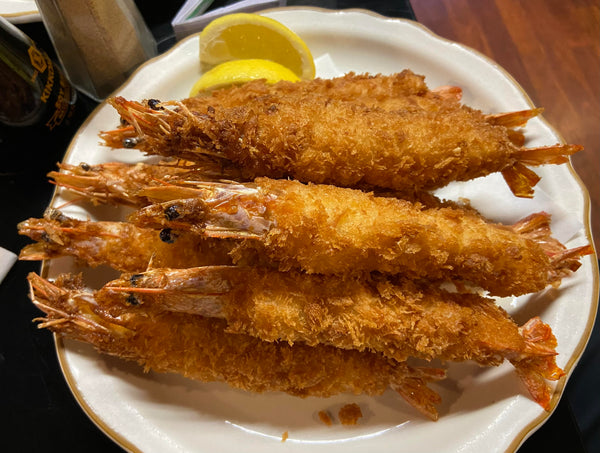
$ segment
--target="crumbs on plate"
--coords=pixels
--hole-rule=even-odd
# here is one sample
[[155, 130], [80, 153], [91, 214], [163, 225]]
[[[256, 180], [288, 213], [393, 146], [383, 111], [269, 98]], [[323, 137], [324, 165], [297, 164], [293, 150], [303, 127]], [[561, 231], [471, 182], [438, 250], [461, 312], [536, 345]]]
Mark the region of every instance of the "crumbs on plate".
[[344, 425], [356, 425], [358, 421], [362, 416], [362, 412], [359, 406], [354, 403], [344, 405], [339, 411], [338, 415], [340, 422]]
[[319, 410], [318, 416], [321, 422], [322, 422], [328, 426], [331, 426], [333, 422], [327, 411], [321, 410], [320, 412]]
[[[342, 425], [356, 425], [358, 421], [363, 415], [361, 410], [359, 406], [355, 403], [351, 403], [343, 406], [339, 409], [338, 414], [338, 419]], [[319, 420], [323, 423], [328, 426], [333, 426], [333, 421], [329, 413], [324, 410], [318, 412]]]

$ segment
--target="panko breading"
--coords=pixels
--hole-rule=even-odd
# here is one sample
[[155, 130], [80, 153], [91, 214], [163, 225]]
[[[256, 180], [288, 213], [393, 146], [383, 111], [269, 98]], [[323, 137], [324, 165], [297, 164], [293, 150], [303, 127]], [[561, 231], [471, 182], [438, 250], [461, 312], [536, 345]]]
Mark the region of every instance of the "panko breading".
[[[295, 396], [329, 396], [340, 393], [378, 395], [391, 388], [422, 413], [435, 420], [440, 396], [426, 385], [446, 376], [442, 369], [411, 365], [419, 360], [472, 361], [486, 367], [509, 361], [535, 401], [549, 411], [553, 388], [548, 383], [565, 375], [555, 362], [557, 342], [550, 327], [535, 316], [520, 327], [489, 296], [521, 295], [556, 286], [580, 266], [580, 257], [593, 252], [591, 245], [568, 249], [551, 236], [549, 214], [537, 212], [512, 225], [495, 224], [461, 201], [439, 200], [429, 190], [500, 171], [515, 196], [531, 197], [539, 176], [528, 167], [563, 163], [582, 146], [559, 144], [527, 149], [521, 127], [543, 110], [538, 108], [515, 112], [485, 113], [461, 104], [461, 88], [446, 86], [431, 90], [421, 76], [407, 70], [393, 75], [346, 74], [342, 77], [270, 85], [257, 81], [180, 101], [109, 99], [122, 118], [119, 128], [99, 134], [108, 147], [131, 148], [168, 158], [157, 164], [59, 164], [60, 172], [48, 173], [57, 186], [77, 195], [64, 205], [84, 200], [138, 208], [125, 222], [75, 220], [52, 208], [40, 219], [21, 221], [18, 232], [38, 241], [22, 249], [20, 259], [39, 260], [69, 255], [90, 266], [107, 265], [126, 273], [95, 291], [85, 289], [80, 276], [59, 275], [53, 283], [32, 273], [28, 278], [32, 302], [45, 313], [38, 326], [94, 346], [98, 351], [138, 362], [146, 370], [175, 373], [204, 382], [219, 381], [250, 392], [282, 391]], [[339, 412], [340, 422], [355, 423], [362, 414], [358, 405], [348, 405]]]
[[[407, 192], [440, 188], [452, 181], [464, 181], [496, 172], [503, 172], [509, 184], [518, 196], [530, 196], [538, 177], [527, 166], [567, 162], [567, 157], [583, 148], [575, 145], [554, 145], [547, 147], [528, 149], [515, 144], [514, 131], [503, 122], [442, 96], [419, 95], [399, 96], [395, 99], [406, 106], [389, 110], [379, 106], [372, 95], [369, 102], [360, 97], [354, 101], [335, 95], [336, 89], [311, 91], [306, 85], [312, 82], [295, 82], [284, 89], [272, 88], [262, 95], [234, 96], [230, 102], [223, 92], [210, 104], [207, 100], [159, 103], [156, 109], [119, 97], [109, 101], [131, 126], [101, 134], [107, 145], [121, 148], [124, 137], [133, 138], [137, 148], [149, 154], [172, 156], [199, 162], [214, 158], [229, 162], [240, 169], [245, 178], [264, 176], [351, 187], [378, 187]], [[199, 103], [206, 105], [204, 109], [192, 110], [185, 105], [193, 106]], [[254, 90], [245, 86], [234, 90]]]
[[436, 405], [441, 401], [439, 395], [427, 387], [427, 383], [444, 377], [444, 371], [431, 368], [415, 368], [373, 353], [344, 350], [328, 346], [311, 346], [263, 342], [251, 336], [225, 333], [226, 321], [177, 313], [149, 314], [138, 311], [123, 310], [117, 315], [111, 315], [92, 293], [82, 290], [82, 283], [77, 277], [67, 276], [59, 277], [54, 284], [32, 273], [29, 278], [32, 302], [46, 314], [39, 327], [46, 327], [60, 335], [89, 343], [101, 352], [137, 362], [147, 370], [176, 373], [204, 382], [225, 382], [233, 387], [254, 392], [281, 391], [299, 397], [316, 396], [325, 397], [340, 393], [379, 395], [391, 387], [422, 413], [433, 419], [437, 419]]
[[274, 93], [278, 96], [321, 96], [341, 101], [345, 101], [390, 111], [423, 109], [435, 111], [457, 107], [463, 91], [458, 87], [445, 86], [430, 90], [425, 81], [425, 77], [404, 69], [401, 73], [387, 75], [357, 74], [351, 71], [343, 76], [329, 79], [317, 78], [299, 83], [283, 81], [270, 85], [264, 80], [257, 80], [245, 84], [211, 92], [210, 95], [202, 95], [182, 100], [186, 108], [194, 112], [205, 113], [209, 107], [242, 105], [250, 100], [267, 96]]
[[509, 296], [538, 291], [558, 281], [579, 265], [579, 254], [591, 253], [588, 246], [563, 257], [566, 248], [550, 236], [549, 215], [541, 213], [512, 227], [490, 223], [469, 211], [451, 208], [428, 209], [404, 200], [376, 196], [361, 191], [326, 185], [304, 184], [295, 181], [258, 178], [254, 184], [231, 184], [205, 183], [196, 197], [150, 205], [132, 214], [129, 219], [140, 226], [196, 232], [202, 235], [240, 240], [237, 259], [240, 263], [253, 250], [272, 261], [282, 270], [298, 268], [310, 273], [335, 274], [352, 274], [375, 271], [421, 278], [467, 281], [488, 291], [494, 296]]
[[[376, 351], [398, 361], [404, 361], [411, 357], [429, 360], [461, 361], [472, 360], [484, 366], [498, 365], [507, 358], [515, 366], [526, 386], [535, 381], [536, 385], [529, 389], [534, 399], [544, 406], [548, 404], [549, 387], [536, 383], [558, 379], [563, 373], [555, 364], [556, 347], [540, 338], [530, 337], [512, 321], [508, 314], [491, 300], [472, 294], [450, 293], [429, 284], [420, 284], [402, 279], [390, 280], [380, 276], [367, 279], [303, 274], [296, 272], [280, 272], [254, 267], [212, 266], [192, 269], [153, 269], [143, 273], [127, 274], [107, 284], [95, 294], [103, 306], [116, 306], [118, 311], [130, 306], [133, 313], [137, 305], [147, 312], [172, 311], [225, 319], [227, 323], [227, 332], [251, 335], [270, 342], [284, 341], [290, 344], [329, 345], [339, 348]], [[550, 328], [537, 319], [527, 323], [529, 329], [547, 333], [549, 339], [553, 337]]]

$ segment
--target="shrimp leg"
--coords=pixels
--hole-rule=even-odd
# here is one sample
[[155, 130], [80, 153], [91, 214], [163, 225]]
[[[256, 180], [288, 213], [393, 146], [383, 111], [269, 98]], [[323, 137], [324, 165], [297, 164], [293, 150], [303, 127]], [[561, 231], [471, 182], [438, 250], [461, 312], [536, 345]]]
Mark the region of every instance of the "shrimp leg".
[[438, 369], [409, 367], [406, 363], [387, 359], [377, 354], [343, 350], [328, 346], [311, 346], [264, 342], [250, 336], [226, 333], [224, 321], [178, 313], [165, 313], [149, 317], [143, 313], [124, 310], [117, 316], [111, 315], [96, 298], [94, 293], [82, 290], [82, 281], [76, 277], [62, 276], [52, 283], [32, 273], [28, 277], [32, 302], [47, 315], [38, 326], [48, 328], [62, 336], [89, 343], [101, 352], [137, 362], [147, 370], [177, 373], [203, 382], [220, 381], [236, 388], [254, 392], [279, 391], [301, 397], [314, 396], [325, 397], [345, 392], [356, 394], [378, 395], [391, 387], [423, 414], [434, 420], [438, 417], [435, 405], [441, 401], [439, 395], [427, 387], [427, 382], [444, 378], [444, 372]]

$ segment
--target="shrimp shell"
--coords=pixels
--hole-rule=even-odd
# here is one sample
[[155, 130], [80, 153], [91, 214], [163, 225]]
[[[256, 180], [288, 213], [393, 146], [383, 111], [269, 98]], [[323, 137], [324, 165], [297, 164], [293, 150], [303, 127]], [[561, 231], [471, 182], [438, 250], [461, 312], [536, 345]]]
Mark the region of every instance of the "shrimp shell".
[[47, 176], [52, 178], [54, 184], [80, 196], [96, 205], [108, 203], [134, 207], [141, 207], [150, 203], [145, 197], [138, 195], [139, 191], [149, 186], [166, 186], [177, 180], [181, 186], [186, 179], [235, 179], [239, 177], [239, 173], [213, 162], [205, 162], [202, 168], [185, 161], [177, 161], [171, 163], [163, 162], [156, 164], [137, 163], [133, 164], [113, 162], [91, 165], [84, 162], [78, 165], [63, 163], [58, 164], [59, 171], [49, 172]]
[[92, 222], [70, 218], [53, 209], [48, 209], [43, 219], [31, 218], [18, 224], [18, 233], [27, 236], [38, 242], [24, 246], [19, 256], [20, 260], [43, 260], [66, 256], [73, 256], [91, 266], [108, 265], [115, 269], [125, 272], [138, 272], [153, 267], [165, 267], [180, 268], [220, 264], [231, 264], [232, 260], [229, 255], [235, 245], [233, 242], [216, 240], [184, 232], [171, 232], [140, 228], [130, 223], [104, 221]]

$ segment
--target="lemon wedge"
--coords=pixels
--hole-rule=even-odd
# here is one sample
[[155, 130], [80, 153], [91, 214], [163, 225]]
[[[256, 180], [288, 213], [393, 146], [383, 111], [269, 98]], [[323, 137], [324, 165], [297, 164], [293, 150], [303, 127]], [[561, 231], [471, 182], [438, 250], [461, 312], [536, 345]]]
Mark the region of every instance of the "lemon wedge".
[[208, 24], [200, 34], [200, 61], [203, 67], [209, 67], [233, 60], [244, 59], [263, 59], [278, 63], [292, 71], [301, 79], [309, 80], [315, 78], [315, 67], [313, 58], [309, 49], [298, 35], [276, 20], [256, 14], [246, 13], [237, 13], [220, 17]]
[[301, 80], [296, 74], [284, 66], [268, 60], [256, 59], [247, 59], [243, 60], [235, 60], [222, 63], [216, 66], [202, 75], [193, 86], [190, 92], [190, 98], [204, 92], [209, 92], [216, 89], [225, 88], [229, 86], [242, 84], [253, 80], [262, 79], [266, 79], [267, 83], [273, 83], [283, 80], [294, 82]]

